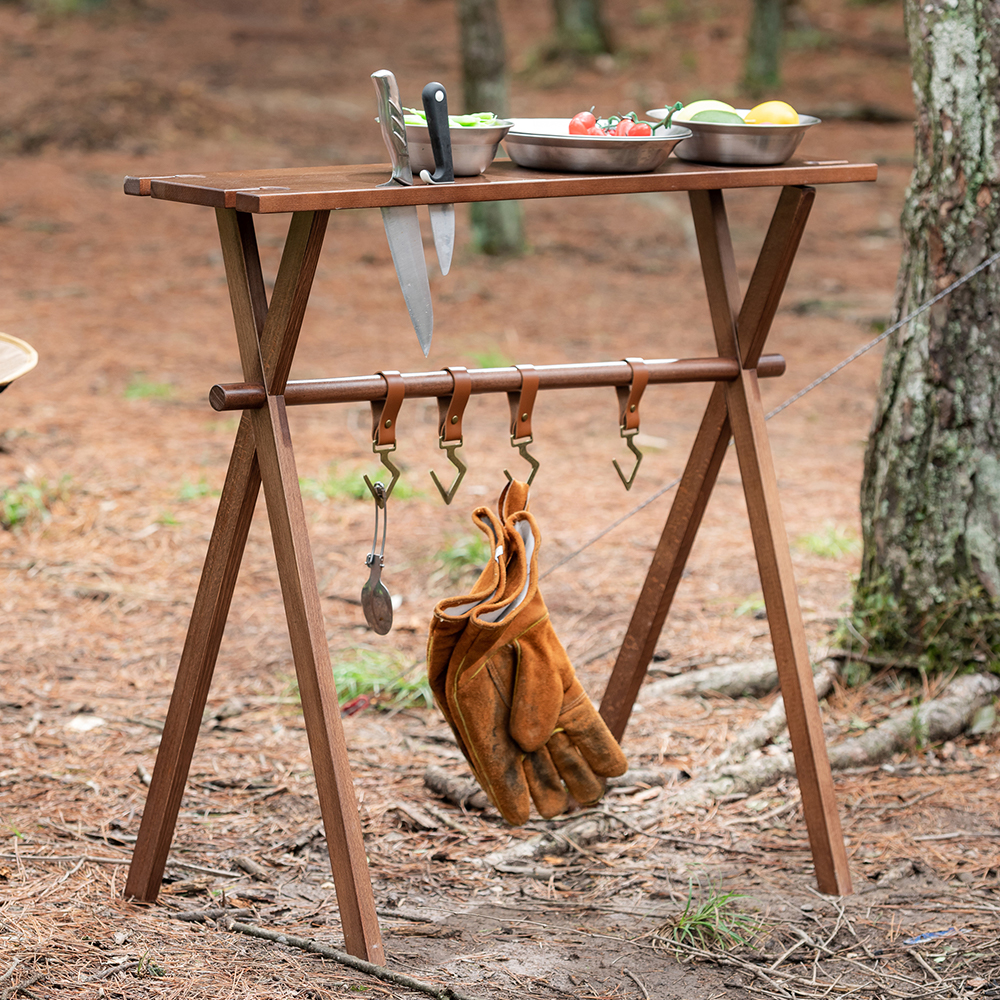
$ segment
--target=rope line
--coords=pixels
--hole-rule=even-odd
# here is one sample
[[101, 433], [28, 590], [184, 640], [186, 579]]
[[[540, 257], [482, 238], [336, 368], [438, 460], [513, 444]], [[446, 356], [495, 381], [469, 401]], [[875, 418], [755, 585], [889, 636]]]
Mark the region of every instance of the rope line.
[[[926, 311], [946, 296], [1000, 259], [1000, 251], [998, 251], [891, 326], [836, 365], [767, 413], [764, 420], [769, 420], [813, 390], [883, 341], [889, 336]], [[539, 579], [544, 578], [579, 555], [609, 533], [679, 484], [682, 477], [678, 476], [655, 492], [637, 506], [611, 523], [573, 552], [568, 554], [541, 573]]]

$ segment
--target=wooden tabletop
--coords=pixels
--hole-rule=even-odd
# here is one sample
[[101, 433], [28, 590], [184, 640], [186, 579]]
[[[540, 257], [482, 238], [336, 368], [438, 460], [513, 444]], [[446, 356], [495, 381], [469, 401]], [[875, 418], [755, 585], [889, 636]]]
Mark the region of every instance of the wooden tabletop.
[[592, 195], [826, 184], [877, 180], [877, 164], [833, 160], [793, 160], [779, 166], [751, 167], [708, 166], [683, 162], [672, 157], [656, 172], [633, 174], [600, 174], [558, 173], [520, 168], [508, 160], [496, 160], [482, 176], [457, 178], [454, 184], [428, 185], [417, 180], [412, 186], [379, 187], [390, 177], [389, 164], [292, 168], [148, 177], [125, 177], [124, 191], [128, 194], [252, 213], [270, 213]]

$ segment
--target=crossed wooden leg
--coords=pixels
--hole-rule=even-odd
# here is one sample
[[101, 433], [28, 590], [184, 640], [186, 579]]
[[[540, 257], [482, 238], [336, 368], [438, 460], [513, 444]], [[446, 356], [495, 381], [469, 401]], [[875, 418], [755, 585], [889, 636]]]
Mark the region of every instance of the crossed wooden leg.
[[264, 491], [309, 743], [347, 950], [380, 965], [384, 956], [341, 721], [283, 396], [328, 219], [328, 212], [294, 213], [269, 307], [267, 303], [251, 216], [219, 209], [218, 222], [245, 381], [267, 386], [267, 406], [244, 413], [240, 424], [179, 668], [125, 891], [127, 896], [153, 901], [158, 894], [249, 527], [261, 483]]
[[814, 198], [813, 188], [783, 188], [744, 300], [740, 304], [735, 264], [721, 191], [690, 192], [691, 202], [719, 355], [740, 358], [744, 372], [734, 383], [715, 385], [600, 707], [613, 735], [621, 739], [657, 642], [732, 435], [738, 455], [780, 683], [783, 695], [818, 884], [822, 892], [844, 895], [853, 891], [801, 617], [755, 370], [773, 320]]

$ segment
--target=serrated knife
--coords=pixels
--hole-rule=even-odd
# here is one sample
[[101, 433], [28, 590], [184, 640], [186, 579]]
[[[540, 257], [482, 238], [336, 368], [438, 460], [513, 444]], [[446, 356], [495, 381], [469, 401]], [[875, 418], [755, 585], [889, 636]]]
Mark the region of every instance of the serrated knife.
[[[435, 169], [433, 174], [421, 169], [420, 177], [427, 184], [454, 183], [454, 174], [446, 90], [440, 83], [430, 82], [423, 88], [422, 99], [428, 127], [431, 148], [434, 157]], [[448, 274], [453, 254], [455, 235], [455, 215], [454, 204], [433, 204], [428, 206], [436, 252], [442, 276]]]
[[[433, 330], [433, 312], [426, 265], [416, 206], [381, 207], [384, 225], [397, 276], [418, 341], [425, 356], [429, 353]], [[392, 162], [392, 175], [389, 181], [379, 186], [412, 185], [413, 179], [408, 155], [405, 125], [401, 108], [398, 87], [394, 76], [389, 70], [379, 70], [371, 75], [377, 93], [380, 128]]]

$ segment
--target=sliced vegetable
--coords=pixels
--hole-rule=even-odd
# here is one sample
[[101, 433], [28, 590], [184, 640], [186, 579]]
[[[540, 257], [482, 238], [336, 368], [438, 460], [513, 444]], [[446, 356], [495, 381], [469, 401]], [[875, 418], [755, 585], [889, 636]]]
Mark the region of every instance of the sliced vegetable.
[[[474, 114], [462, 115], [449, 115], [449, 127], [475, 127], [494, 126], [501, 120], [491, 112], [483, 112]], [[423, 110], [411, 108], [404, 108], [404, 123], [411, 125], [426, 125], [426, 116]]]

